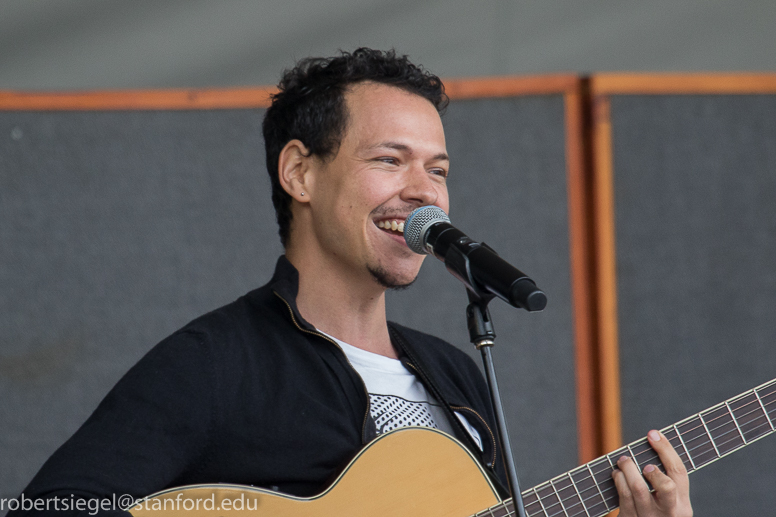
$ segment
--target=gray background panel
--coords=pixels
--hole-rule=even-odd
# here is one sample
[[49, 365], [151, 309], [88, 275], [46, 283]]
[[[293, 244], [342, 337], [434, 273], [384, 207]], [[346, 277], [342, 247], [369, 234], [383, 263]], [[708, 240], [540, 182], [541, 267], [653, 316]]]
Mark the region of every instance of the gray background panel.
[[264, 282], [280, 250], [268, 189], [260, 129], [262, 110], [236, 110], [232, 111], [127, 112], [6, 112], [0, 114], [0, 298], [0, 485], [2, 496], [16, 496], [45, 460], [82, 423], [120, 376], [158, 341], [199, 314], [230, 301]]
[[[776, 120], [776, 96], [722, 95], [716, 96], [613, 96], [612, 105], [614, 148], [617, 266], [624, 437], [626, 443], [643, 435], [650, 428], [663, 427], [776, 377]], [[691, 476], [694, 507], [697, 515], [714, 516], [769, 514], [776, 504], [776, 437], [770, 437]]]
[[[266, 282], [281, 249], [269, 195], [260, 130], [262, 110], [216, 110], [210, 111], [0, 112], [0, 243], [0, 394], [0, 497], [15, 497], [50, 454], [76, 430], [119, 377], [155, 343], [191, 319]], [[523, 485], [531, 486], [574, 466], [577, 462], [564, 151], [563, 100], [561, 96], [453, 102], [444, 120], [453, 164], [450, 185], [453, 221], [475, 238], [486, 241], [540, 283], [551, 299], [546, 313], [529, 315], [495, 300], [492, 309], [498, 337], [496, 352]], [[465, 290], [435, 259], [429, 259], [415, 288], [389, 295], [389, 318], [442, 336], [471, 353], [464, 322]]]

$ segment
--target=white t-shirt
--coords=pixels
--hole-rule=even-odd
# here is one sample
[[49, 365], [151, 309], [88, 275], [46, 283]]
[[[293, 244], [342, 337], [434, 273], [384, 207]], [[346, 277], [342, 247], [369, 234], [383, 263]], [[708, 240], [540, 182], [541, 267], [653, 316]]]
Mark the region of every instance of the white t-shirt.
[[[326, 334], [341, 347], [351, 364], [364, 381], [370, 398], [370, 411], [376, 425], [378, 434], [382, 434], [401, 427], [418, 426], [436, 428], [454, 437], [452, 427], [441, 405], [426, 389], [419, 379], [405, 368], [399, 360], [373, 353], [350, 345], [330, 335]], [[461, 413], [454, 413], [482, 451], [482, 442], [479, 434]]]

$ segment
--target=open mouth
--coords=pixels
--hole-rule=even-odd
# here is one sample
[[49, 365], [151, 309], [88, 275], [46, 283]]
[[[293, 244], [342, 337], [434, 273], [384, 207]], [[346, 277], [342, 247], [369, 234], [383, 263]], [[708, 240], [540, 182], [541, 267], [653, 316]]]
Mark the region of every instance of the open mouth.
[[386, 232], [391, 234], [403, 236], [404, 226], [404, 219], [387, 219], [385, 220], [380, 220], [375, 223], [379, 228]]

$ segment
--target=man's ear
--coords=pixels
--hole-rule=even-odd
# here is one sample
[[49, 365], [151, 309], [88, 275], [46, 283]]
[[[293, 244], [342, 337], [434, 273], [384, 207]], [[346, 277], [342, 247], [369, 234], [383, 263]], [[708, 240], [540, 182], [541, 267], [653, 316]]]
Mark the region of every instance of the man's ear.
[[283, 189], [293, 198], [298, 202], [305, 203], [309, 201], [310, 197], [310, 193], [307, 188], [308, 174], [314, 158], [309, 152], [306, 146], [299, 139], [295, 139], [288, 142], [281, 151], [279, 156], [278, 165], [279, 182]]

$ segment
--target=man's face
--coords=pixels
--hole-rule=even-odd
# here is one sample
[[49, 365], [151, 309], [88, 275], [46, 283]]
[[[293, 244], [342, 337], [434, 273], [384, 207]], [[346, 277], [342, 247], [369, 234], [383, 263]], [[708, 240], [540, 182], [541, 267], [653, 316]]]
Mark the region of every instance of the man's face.
[[447, 212], [448, 202], [446, 179], [449, 166], [441, 120], [434, 106], [426, 99], [394, 87], [373, 83], [363, 83], [353, 87], [345, 96], [348, 119], [346, 131], [336, 156], [328, 161], [317, 161], [318, 168], [313, 176], [314, 192], [309, 203], [313, 214], [314, 233], [327, 259], [351, 275], [361, 275], [386, 287], [398, 287], [411, 283], [417, 275], [424, 257], [409, 250], [400, 231], [392, 229], [394, 221], [400, 228], [411, 211], [420, 206], [435, 204]]

